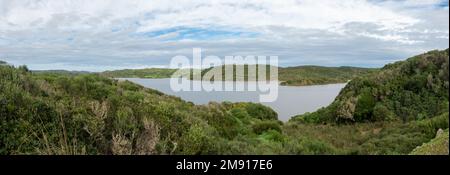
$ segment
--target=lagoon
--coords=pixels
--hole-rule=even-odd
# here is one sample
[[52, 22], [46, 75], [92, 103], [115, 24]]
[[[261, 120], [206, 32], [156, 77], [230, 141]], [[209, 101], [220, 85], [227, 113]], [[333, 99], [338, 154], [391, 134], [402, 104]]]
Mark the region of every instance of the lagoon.
[[[326, 85], [300, 86], [278, 86], [278, 98], [273, 102], [264, 102], [263, 104], [270, 107], [278, 113], [278, 119], [284, 122], [288, 121], [291, 117], [308, 112], [313, 112], [321, 108], [329, 105], [335, 98], [346, 84], [330, 84]], [[143, 86], [149, 88], [157, 90], [169, 95], [178, 96], [184, 100], [192, 102], [199, 105], [206, 104], [213, 101], [218, 102], [222, 102], [226, 101], [233, 102], [252, 102], [259, 103], [259, 98], [260, 94], [267, 94], [267, 92], [255, 91], [213, 91], [209, 92], [203, 91], [182, 91], [176, 92], [171, 89], [170, 84], [170, 79], [153, 79], [131, 78], [123, 78], [125, 79]], [[188, 80], [192, 83], [201, 83], [200, 81], [194, 80], [192, 81]], [[234, 83], [229, 81], [224, 83], [227, 85]], [[255, 82], [235, 82], [238, 83], [257, 83]]]

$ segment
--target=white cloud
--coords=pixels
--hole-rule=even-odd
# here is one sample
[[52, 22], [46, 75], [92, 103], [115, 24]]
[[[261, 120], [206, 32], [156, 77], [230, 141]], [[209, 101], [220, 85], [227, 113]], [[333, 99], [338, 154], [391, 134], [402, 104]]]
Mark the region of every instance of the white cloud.
[[42, 27], [59, 19], [59, 28], [68, 30], [97, 29], [106, 29], [121, 20], [136, 20], [143, 24], [137, 31], [148, 31], [180, 26], [221, 26], [243, 28], [254, 28], [270, 26], [279, 26], [312, 29], [332, 29], [350, 22], [369, 22], [378, 24], [387, 29], [398, 29], [415, 23], [419, 20], [404, 15], [400, 15], [391, 10], [374, 5], [369, 2], [360, 0], [327, 0], [323, 1], [311, 0], [298, 1], [294, 0], [273, 1], [269, 0], [231, 0], [225, 1], [213, 0], [209, 1], [195, 0], [180, 0], [175, 2], [162, 0], [147, 1], [143, 0], [131, 1], [93, 0], [53, 0], [41, 1], [29, 0], [11, 1], [3, 0], [1, 4], [4, 11], [1, 17], [0, 25], [11, 30], [37, 28]]
[[[393, 57], [406, 57], [426, 50], [448, 47], [448, 7], [442, 6], [444, 1], [440, 0], [284, 0], [277, 1], [269, 0], [212, 0], [208, 1], [196, 0], [178, 0], [174, 1], [158, 0], [149, 1], [145, 0], [22, 0], [14, 1], [0, 0], [0, 59], [6, 57], [7, 61], [39, 67], [53, 63], [65, 68], [71, 65], [75, 69], [84, 69], [96, 63], [104, 69], [119, 67], [125, 61], [130, 62], [129, 66], [167, 64], [170, 58], [178, 54], [188, 54], [193, 47], [202, 47], [211, 54], [226, 55], [237, 53], [250, 53], [260, 55], [279, 55], [285, 64], [305, 64], [344, 65], [360, 64], [364, 66], [380, 66]], [[369, 60], [356, 62], [355, 58]]]

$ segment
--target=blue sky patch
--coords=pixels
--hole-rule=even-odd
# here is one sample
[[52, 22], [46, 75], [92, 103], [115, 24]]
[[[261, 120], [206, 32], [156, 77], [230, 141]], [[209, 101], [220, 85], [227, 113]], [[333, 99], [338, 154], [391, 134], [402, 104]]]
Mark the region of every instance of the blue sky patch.
[[218, 40], [222, 39], [241, 38], [253, 38], [258, 36], [259, 34], [255, 32], [236, 31], [230, 30], [224, 30], [212, 28], [201, 28], [181, 27], [173, 27], [175, 28], [170, 28], [156, 31], [148, 32], [140, 34], [144, 36], [153, 38], [173, 33], [177, 34], [172, 37], [166, 38], [163, 40], [174, 41], [187, 39], [196, 40]]
[[437, 7], [441, 7], [444, 8], [449, 6], [449, 0], [445, 0], [441, 1], [441, 2], [437, 4]]

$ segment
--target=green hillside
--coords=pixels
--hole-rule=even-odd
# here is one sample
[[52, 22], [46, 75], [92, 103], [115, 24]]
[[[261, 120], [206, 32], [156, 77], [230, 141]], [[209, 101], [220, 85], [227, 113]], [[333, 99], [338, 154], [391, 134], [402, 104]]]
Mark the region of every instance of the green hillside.
[[145, 88], [127, 81], [119, 81], [92, 74], [71, 75], [61, 74], [33, 74], [24, 66], [17, 68], [3, 65], [0, 69], [0, 154], [290, 154], [289, 149], [285, 149], [284, 143], [288, 141], [286, 136], [282, 133], [283, 124], [277, 120], [277, 115], [272, 109], [258, 104], [248, 103], [211, 103], [207, 105], [197, 106], [176, 97], [165, 95], [157, 91]]
[[82, 71], [75, 71], [59, 70], [32, 70], [31, 72], [35, 74], [55, 74], [72, 75], [89, 74], [92, 72]]
[[449, 131], [448, 129], [444, 131], [443, 130], [439, 130], [443, 132], [438, 132], [436, 136], [437, 137], [433, 139], [429, 142], [422, 145], [423, 146], [418, 147], [411, 152], [411, 155], [449, 155]]
[[107, 71], [101, 73], [101, 75], [108, 77], [121, 78], [170, 78], [174, 72], [175, 73], [178, 69], [175, 69], [155, 68], [149, 68], [145, 69], [127, 69], [123, 70]]
[[[276, 78], [274, 77], [270, 77], [269, 71], [276, 71], [277, 67], [266, 65], [223, 65], [221, 66], [208, 68], [201, 71], [201, 75], [195, 78], [196, 74], [195, 74], [190, 78], [193, 79], [198, 79], [199, 77], [202, 79], [206, 79], [210, 78], [204, 76], [213, 75], [221, 75], [221, 79], [227, 81], [246, 81], [267, 80], [276, 80]], [[265, 68], [265, 69], [264, 73], [262, 73], [265, 78], [261, 77], [260, 79], [259, 75], [261, 75], [258, 73], [260, 68]], [[250, 73], [249, 70], [249, 66], [254, 68], [254, 72]], [[226, 71], [233, 72], [229, 74], [227, 78], [226, 76]], [[214, 81], [215, 77], [213, 77], [209, 80]], [[238, 69], [243, 71], [240, 73], [237, 72]], [[264, 66], [266, 67], [261, 67]]]
[[[344, 83], [356, 77], [368, 74], [376, 69], [349, 67], [333, 67], [311, 66], [299, 66], [297, 67], [286, 67], [288, 68], [278, 67], [278, 80], [282, 81], [281, 85], [294, 86], [316, 85], [321, 84]], [[170, 78], [172, 74], [177, 70], [175, 69], [167, 69], [151, 68], [149, 69], [139, 69], [133, 70], [133, 69], [110, 71], [103, 72], [101, 75], [117, 78]], [[249, 79], [248, 65], [225, 65], [223, 66], [205, 69], [201, 71], [201, 77], [202, 77], [209, 72], [211, 75], [215, 71], [222, 71], [217, 73], [222, 74], [222, 80], [235, 81], [236, 79], [241, 80], [248, 81]], [[230, 67], [234, 75], [231, 77], [225, 78], [225, 70]], [[236, 76], [236, 68], [243, 68], [245, 74]], [[266, 79], [270, 78], [268, 72], [272, 69], [273, 71], [275, 67], [266, 66]], [[258, 73], [256, 72], [249, 77], [257, 77], [255, 80], [259, 78]], [[189, 70], [186, 70], [183, 75], [189, 76]], [[199, 79], [191, 75], [191, 79]], [[276, 78], [273, 77], [270, 79], [275, 80]], [[258, 67], [255, 68], [258, 72]], [[210, 79], [214, 81], [214, 78]]]
[[[31, 73], [26, 66], [0, 66], [0, 154], [169, 154], [336, 154], [373, 154], [377, 155], [408, 154], [417, 152], [425, 154], [436, 148], [441, 148], [441, 136], [434, 140], [439, 129], [447, 129], [449, 125], [448, 100], [448, 49], [444, 51], [433, 51], [403, 61], [388, 65], [382, 69], [351, 80], [331, 105], [316, 112], [295, 117], [285, 124], [277, 120], [277, 114], [271, 109], [263, 105], [251, 103], [216, 103], [212, 102], [207, 105], [195, 105], [172, 96], [125, 81], [120, 81], [96, 74]], [[424, 146], [428, 142], [433, 146]]]
[[356, 78], [347, 85], [340, 93], [336, 99], [331, 105], [316, 112], [295, 117], [291, 120], [318, 123], [343, 122], [391, 121], [399, 120], [403, 122], [426, 119], [443, 113], [448, 112], [449, 100], [449, 64], [448, 49], [443, 51], [433, 51], [407, 59], [406, 61], [402, 61], [387, 65], [377, 72]]
[[322, 123], [308, 123], [291, 120], [284, 125], [284, 133], [289, 136], [292, 140], [301, 142], [296, 150], [306, 147], [308, 151], [304, 151], [297, 153], [300, 154], [331, 154], [361, 155], [400, 155], [408, 154], [418, 146], [428, 142], [432, 139], [436, 137], [436, 131], [440, 129], [446, 129], [449, 125], [449, 114], [448, 112], [441, 115], [417, 121], [406, 122], [396, 121], [385, 121], [345, 124], [331, 123], [324, 124]]
[[[281, 81], [281, 85], [291, 86], [295, 86], [318, 85], [322, 84], [345, 83], [352, 79], [356, 77], [365, 75], [375, 71], [376, 69], [361, 68], [351, 67], [334, 67], [312, 66], [308, 66], [286, 67], [288, 68], [270, 66], [266, 66], [265, 77], [266, 80], [277, 80]], [[202, 71], [202, 76], [208, 73], [214, 73], [214, 71], [220, 71], [216, 73], [222, 74], [222, 80], [226, 80], [230, 81], [238, 79], [248, 81], [249, 77], [256, 77], [256, 79], [250, 79], [253, 80], [265, 80], [263, 79], [259, 79], [259, 73], [258, 73], [260, 65], [252, 65], [256, 67], [256, 71], [251, 75], [248, 71], [248, 65], [225, 65], [223, 66], [206, 69]], [[226, 79], [224, 73], [226, 69], [233, 70], [233, 76]], [[242, 75], [236, 75], [236, 68], [242, 69], [244, 74]], [[269, 74], [270, 71], [276, 71], [278, 68], [278, 77], [274, 77], [273, 74]]]
[[449, 59], [447, 50], [441, 51], [433, 51], [410, 58], [406, 60], [387, 65], [380, 70], [365, 76], [358, 77], [348, 83], [332, 104], [315, 112], [293, 117], [285, 127], [288, 135], [296, 135], [300, 137], [308, 136], [312, 138], [316, 138], [331, 145], [338, 150], [342, 150], [348, 154], [408, 154], [415, 148], [433, 139], [438, 129], [447, 129], [449, 125], [448, 107], [449, 103], [448, 91], [449, 87]]
[[291, 67], [283, 68], [279, 69], [279, 77], [280, 81], [283, 81], [282, 85], [300, 86], [307, 85], [324, 84], [341, 83], [345, 83], [357, 77], [365, 75], [375, 71], [376, 69], [361, 68], [353, 67], [333, 67], [311, 66], [298, 66], [296, 67]]

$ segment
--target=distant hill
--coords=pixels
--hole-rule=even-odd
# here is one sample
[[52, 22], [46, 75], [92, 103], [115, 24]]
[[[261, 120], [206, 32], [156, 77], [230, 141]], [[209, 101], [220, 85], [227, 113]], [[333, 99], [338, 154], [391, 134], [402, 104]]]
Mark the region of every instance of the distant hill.
[[[296, 67], [286, 67], [288, 68], [278, 67], [278, 80], [282, 81], [281, 85], [293, 86], [316, 85], [321, 84], [344, 83], [358, 76], [365, 75], [377, 69], [350, 67], [333, 67], [311, 66], [298, 66]], [[163, 69], [151, 68], [149, 69], [138, 69], [134, 70], [132, 69], [112, 71], [107, 71], [100, 74], [108, 77], [123, 78], [169, 78], [177, 69]], [[210, 68], [202, 70], [201, 73], [202, 77], [208, 73], [212, 73], [221, 69], [222, 80], [233, 81], [237, 79], [240, 80], [248, 81], [248, 65], [222, 65], [224, 66]], [[233, 77], [225, 78], [225, 68], [233, 68]], [[276, 80], [274, 77], [270, 78], [268, 72], [275, 67], [271, 66], [266, 66], [266, 79]], [[244, 75], [236, 76], [236, 68], [241, 67], [244, 69]], [[196, 77], [191, 75], [191, 79], [197, 79]], [[187, 71], [185, 76], [189, 76], [189, 72]], [[259, 75], [252, 75], [255, 77], [259, 78]]]
[[57, 74], [72, 75], [89, 74], [92, 72], [84, 71], [75, 71], [59, 70], [31, 70], [32, 73], [39, 74]]
[[296, 67], [291, 67], [283, 68], [279, 69], [279, 80], [283, 81], [283, 85], [301, 86], [304, 85], [325, 84], [340, 83], [344, 83], [357, 77], [366, 75], [378, 69], [363, 68], [353, 67], [333, 67], [311, 66], [298, 66]]
[[[256, 67], [256, 74], [251, 77], [258, 77], [252, 80], [277, 80], [281, 81], [281, 85], [292, 86], [318, 85], [322, 84], [345, 83], [352, 79], [356, 77], [366, 75], [378, 69], [365, 68], [349, 67], [332, 67], [314, 66], [310, 66], [282, 67], [278, 67], [270, 66], [266, 65], [266, 72], [265, 79], [260, 79], [258, 73], [257, 74], [259, 65], [252, 65]], [[206, 69], [202, 71], [202, 76], [208, 73], [214, 73], [214, 71], [222, 71], [217, 73], [223, 73], [222, 80], [232, 81], [236, 80], [240, 80], [249, 81], [249, 76], [248, 69], [249, 65], [223, 65], [223, 66]], [[234, 69], [233, 76], [226, 79], [224, 75], [226, 69]], [[275, 71], [277, 67], [278, 71], [278, 78], [273, 76], [269, 74], [270, 70]], [[236, 75], [236, 68], [241, 68], [245, 71], [243, 75]]]
[[[205, 75], [219, 74], [222, 75], [221, 79], [225, 81], [247, 81], [268, 80], [278, 80], [274, 77], [268, 77], [270, 76], [269, 72], [271, 71], [275, 71], [277, 67], [266, 65], [223, 65], [221, 66], [213, 67], [205, 69], [201, 71], [201, 78], [206, 79], [210, 77], [205, 77]], [[259, 77], [258, 70], [259, 72], [260, 67], [262, 67], [266, 69], [264, 77], [266, 78]], [[256, 71], [251, 74], [249, 74], [249, 67], [251, 67], [254, 66], [255, 70]], [[237, 69], [243, 70], [243, 74], [237, 74]], [[229, 71], [233, 73], [226, 77], [226, 76], [226, 71]], [[190, 79], [197, 79], [197, 77], [193, 77]], [[209, 80], [213, 81], [216, 79], [212, 78]]]
[[316, 112], [296, 117], [291, 120], [296, 120], [314, 122], [354, 122], [375, 121], [400, 120], [405, 122], [415, 120], [420, 120], [432, 117], [448, 111], [449, 99], [449, 58], [448, 49], [441, 51], [432, 51], [410, 58], [405, 61], [401, 61], [384, 66], [382, 69], [370, 74], [356, 78], [348, 83], [348, 84], [340, 93], [336, 99], [331, 105]]
[[0, 65], [4, 65], [8, 63], [7, 62], [0, 60]]
[[127, 69], [123, 70], [107, 71], [101, 73], [101, 75], [108, 77], [121, 78], [170, 78], [174, 72], [175, 73], [178, 69], [175, 69], [155, 68], [149, 68], [145, 69]]

